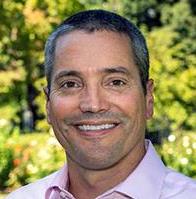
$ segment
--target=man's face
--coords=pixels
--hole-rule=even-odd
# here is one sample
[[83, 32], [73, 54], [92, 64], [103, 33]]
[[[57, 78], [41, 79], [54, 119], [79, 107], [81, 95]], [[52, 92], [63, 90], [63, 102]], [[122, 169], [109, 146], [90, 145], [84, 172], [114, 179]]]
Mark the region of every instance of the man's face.
[[48, 121], [52, 126], [57, 138], [66, 151], [67, 155], [69, 161], [81, 167], [89, 169], [104, 169], [119, 163], [123, 159], [128, 156], [140, 156], [139, 151], [144, 148], [144, 135], [146, 123], [146, 119], [150, 118], [152, 114], [152, 83], [148, 81], [147, 90], [147, 96], [144, 95], [138, 70], [134, 62], [132, 51], [130, 46], [130, 42], [127, 36], [113, 32], [99, 31], [92, 33], [88, 33], [81, 31], [74, 31], [70, 33], [60, 37], [57, 41], [54, 66], [51, 83], [51, 90], [47, 104]]

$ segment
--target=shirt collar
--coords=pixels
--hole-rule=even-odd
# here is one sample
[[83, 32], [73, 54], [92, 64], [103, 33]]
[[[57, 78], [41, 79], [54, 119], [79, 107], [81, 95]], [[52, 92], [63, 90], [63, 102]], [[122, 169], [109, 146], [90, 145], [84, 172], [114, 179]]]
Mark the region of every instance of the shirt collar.
[[[166, 168], [160, 159], [160, 158], [157, 154], [152, 144], [149, 140], [146, 140], [146, 148], [147, 150], [145, 155], [139, 164], [133, 172], [121, 183], [115, 187], [105, 193], [102, 194], [102, 196], [112, 191], [116, 191], [124, 194], [135, 199], [144, 199], [142, 198], [150, 199], [152, 198], [156, 199], [160, 198], [162, 186], [163, 186], [164, 179], [167, 172]], [[68, 168], [66, 163], [62, 169], [58, 171], [49, 187], [46, 191], [46, 196], [49, 196], [53, 188], [56, 187], [67, 190], [69, 182], [68, 177]]]
[[51, 183], [48, 187], [45, 193], [45, 197], [46, 199], [50, 198], [49, 196], [51, 195], [52, 191], [56, 189], [63, 190], [67, 190], [68, 188], [69, 183], [68, 172], [68, 168], [66, 163], [59, 171], [57, 171]]
[[125, 194], [135, 199], [144, 199], [142, 198], [150, 199], [152, 198], [156, 199], [160, 198], [161, 192], [161, 191], [167, 171], [166, 168], [160, 158], [157, 154], [152, 144], [149, 140], [146, 140], [146, 146], [147, 150], [145, 155], [142, 160], [133, 172], [128, 176], [126, 180], [121, 183], [121, 184], [117, 185], [115, 191], [117, 191]]

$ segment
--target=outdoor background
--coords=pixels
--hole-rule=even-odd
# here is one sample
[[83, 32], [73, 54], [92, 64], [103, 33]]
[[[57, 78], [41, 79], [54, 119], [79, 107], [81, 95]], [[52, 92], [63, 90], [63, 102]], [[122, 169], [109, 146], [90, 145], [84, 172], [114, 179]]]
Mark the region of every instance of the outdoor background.
[[71, 0], [0, 0], [0, 187], [1, 193], [6, 193], [20, 186], [36, 180], [56, 170], [62, 166], [65, 160], [64, 153], [54, 137], [51, 129], [47, 124], [45, 118], [45, 101], [43, 93], [43, 88], [45, 84], [43, 61], [44, 61], [43, 54], [44, 44], [49, 34], [64, 19], [74, 13], [81, 10], [101, 8], [114, 11], [126, 17], [135, 23], [142, 31], [146, 37], [150, 52], [151, 66], [150, 73], [155, 82], [155, 111], [154, 118], [148, 125], [147, 137], [151, 138], [166, 165], [175, 169], [191, 177], [196, 178], [196, 84], [196, 0], [190, 0]]

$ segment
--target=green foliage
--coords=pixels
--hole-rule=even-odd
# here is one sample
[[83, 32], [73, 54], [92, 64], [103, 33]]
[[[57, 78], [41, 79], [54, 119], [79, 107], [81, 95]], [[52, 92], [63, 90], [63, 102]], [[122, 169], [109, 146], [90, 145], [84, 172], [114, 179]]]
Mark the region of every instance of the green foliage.
[[194, 178], [196, 178], [196, 158], [195, 160], [196, 154], [196, 140], [195, 133], [193, 132], [188, 133], [181, 131], [177, 132], [175, 132], [169, 136], [167, 141], [165, 140], [159, 151], [163, 159], [167, 166], [183, 173], [188, 176], [190, 176]]
[[166, 10], [170, 13], [163, 15], [163, 23], [168, 23], [164, 27], [153, 29], [148, 35], [148, 42], [151, 58], [151, 74], [155, 82], [155, 117], [151, 124], [151, 128], [157, 131], [164, 130], [165, 129], [170, 132], [176, 131], [181, 129], [185, 132], [192, 131], [196, 131], [196, 116], [194, 111], [196, 106], [195, 102], [196, 94], [195, 90], [196, 86], [196, 70], [195, 66], [196, 62], [195, 56], [196, 48], [195, 42], [191, 42], [196, 39], [196, 35], [193, 30], [196, 24], [194, 19], [195, 17], [191, 15], [191, 10], [186, 0], [172, 6], [172, 8], [167, 5], [163, 6], [164, 10]]
[[183, 67], [184, 61], [173, 57], [177, 54], [178, 46], [171, 47], [172, 43], [175, 38], [176, 34], [169, 29], [162, 29], [164, 28], [152, 31], [148, 36], [148, 43], [150, 48], [151, 58], [151, 74], [155, 82], [155, 116], [152, 122], [153, 126], [156, 130], [163, 129], [169, 127], [173, 131], [182, 128], [185, 130], [191, 129], [194, 130], [196, 129], [195, 123], [196, 119], [193, 110], [195, 104], [195, 100], [196, 95], [195, 91], [196, 79], [196, 68], [191, 64], [186, 67]]
[[9, 177], [9, 175], [11, 171], [13, 168], [13, 164], [12, 159], [13, 161], [13, 152], [11, 148], [10, 148], [6, 145], [6, 141], [9, 136], [6, 132], [2, 132], [1, 130], [0, 139], [0, 189], [7, 187], [6, 186], [6, 182]]
[[[5, 154], [0, 160], [4, 157], [6, 161], [5, 163], [1, 165], [2, 168], [0, 172], [0, 176], [4, 177], [0, 185], [3, 183], [4, 187], [18, 187], [27, 184], [45, 176], [55, 171], [63, 166], [65, 159], [65, 155], [62, 149], [56, 139], [53, 135], [46, 134], [42, 134], [34, 133], [26, 135], [19, 135], [16, 133], [8, 139], [7, 139], [5, 143], [7, 147], [3, 149], [9, 148], [12, 153], [8, 155], [10, 155], [8, 160], [5, 158], [9, 157]], [[11, 169], [6, 174], [6, 170], [10, 169], [11, 164]]]

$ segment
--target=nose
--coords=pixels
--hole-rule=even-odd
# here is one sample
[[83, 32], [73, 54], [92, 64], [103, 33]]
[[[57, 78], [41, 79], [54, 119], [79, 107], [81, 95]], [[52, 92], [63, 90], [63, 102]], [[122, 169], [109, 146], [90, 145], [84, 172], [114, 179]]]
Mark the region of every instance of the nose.
[[93, 113], [103, 112], [107, 111], [109, 108], [109, 102], [104, 91], [100, 88], [94, 87], [90, 87], [92, 88], [86, 88], [84, 92], [83, 92], [81, 97], [80, 98], [80, 110], [83, 112], [95, 112]]

